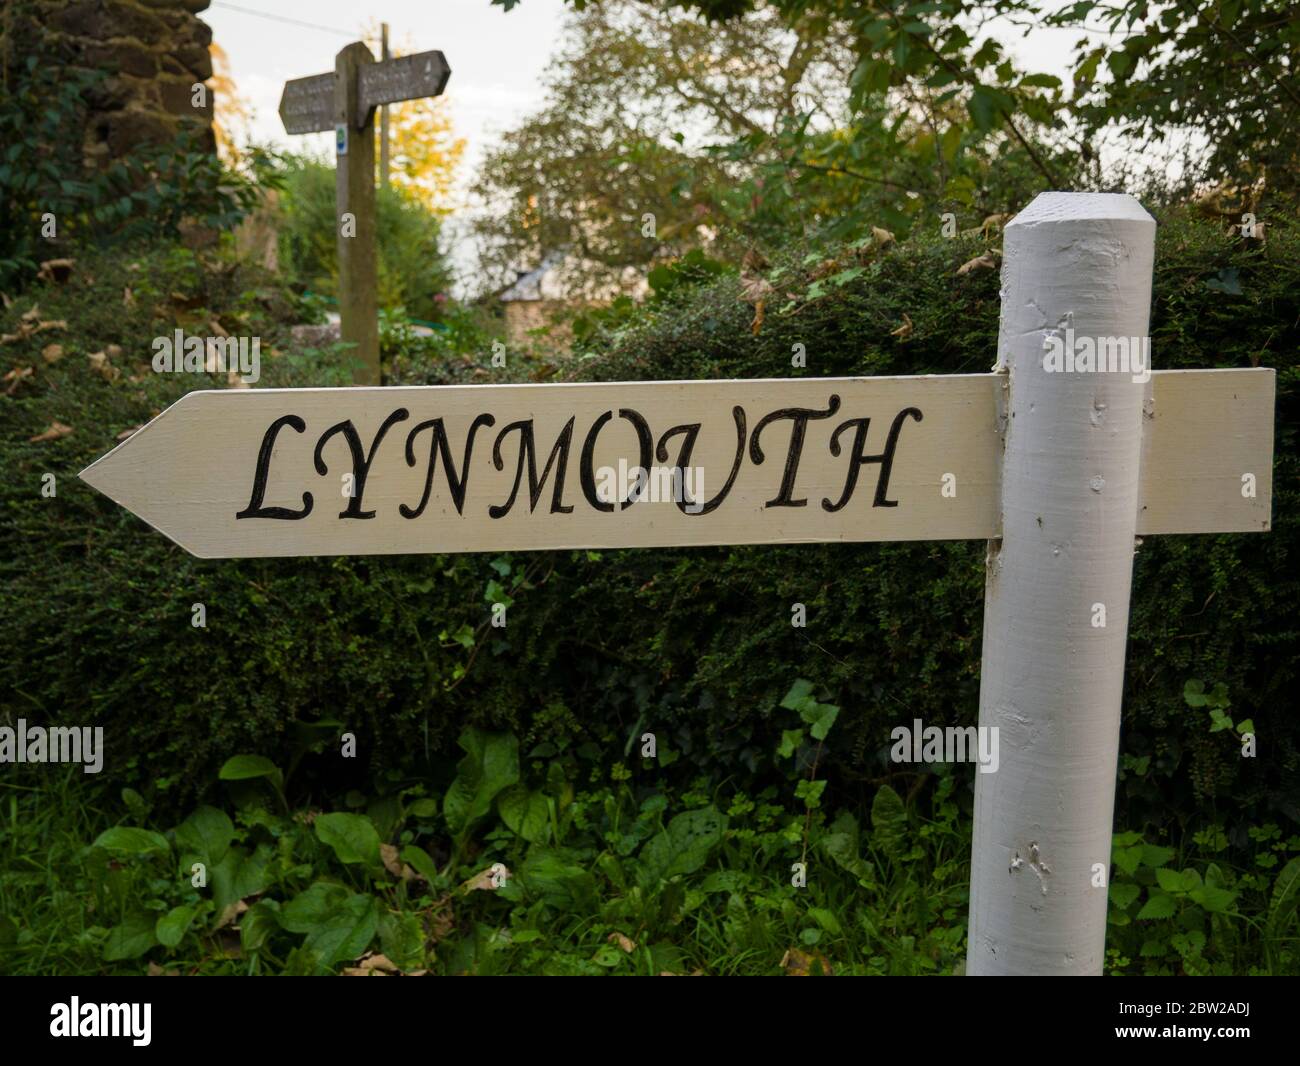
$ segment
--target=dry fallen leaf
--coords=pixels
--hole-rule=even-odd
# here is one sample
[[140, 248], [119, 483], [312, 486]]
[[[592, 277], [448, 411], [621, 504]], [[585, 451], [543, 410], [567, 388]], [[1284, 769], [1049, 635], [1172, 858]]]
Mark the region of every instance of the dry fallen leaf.
[[127, 307], [132, 307], [135, 303], [135, 298], [131, 288], [129, 286], [124, 287], [122, 303]]
[[30, 331], [34, 334], [49, 330], [67, 330], [67, 320], [42, 320]]
[[388, 844], [380, 844], [381, 859], [385, 868], [394, 876], [406, 881], [414, 880], [417, 876], [411, 867], [401, 862], [399, 855], [399, 850], [396, 846]]
[[230, 335], [223, 327], [217, 318], [213, 318], [209, 324], [215, 335], [224, 338], [228, 338]]
[[21, 321], [29, 323], [39, 320], [39, 305], [36, 304], [21, 316]]
[[895, 237], [893, 233], [880, 227], [872, 226], [871, 231], [874, 242], [880, 247], [895, 243]]
[[494, 878], [501, 884], [512, 876], [511, 871], [502, 864], [494, 864], [493, 866], [485, 869], [461, 885], [461, 890], [464, 895], [476, 890], [495, 891], [499, 884], [494, 882]]
[[972, 259], [960, 267], [957, 271], [957, 275], [964, 275], [972, 272], [977, 269], [991, 269], [996, 266], [996, 262], [992, 254], [987, 252], [980, 256]]
[[44, 361], [48, 364], [53, 364], [62, 359], [65, 353], [63, 346], [56, 343], [52, 343], [45, 346], [42, 350], [41, 354]]
[[909, 316], [904, 311], [903, 316], [903, 325], [892, 331], [891, 335], [904, 340], [908, 339], [913, 333], [913, 323]]
[[219, 930], [231, 923], [239, 916], [249, 910], [249, 906], [242, 898], [226, 906], [222, 911], [214, 927], [215, 930]]
[[987, 217], [983, 222], [980, 228], [981, 233], [987, 236], [990, 231], [1000, 231], [1007, 221], [1008, 221], [1014, 216], [1010, 214], [994, 214]]
[[814, 963], [819, 964], [822, 976], [833, 976], [833, 971], [831, 965], [825, 956], [815, 953], [808, 953], [796, 948], [790, 948], [779, 963], [787, 976], [810, 976]]
[[399, 973], [399, 968], [383, 954], [375, 953], [363, 957], [358, 964], [360, 968], [370, 970], [381, 970], [392, 973]]
[[112, 365], [108, 360], [106, 353], [102, 352], [88, 354], [88, 359], [91, 369], [107, 381], [115, 381], [121, 374], [120, 369]]
[[116, 435], [115, 440], [121, 442], [127, 439], [141, 429], [142, 429], [144, 424], [140, 424], [129, 428]]
[[35, 368], [31, 366], [25, 367], [15, 367], [5, 374], [2, 380], [9, 383], [5, 391], [6, 395], [13, 395], [21, 383], [34, 375]]
[[38, 280], [63, 284], [70, 278], [75, 260], [68, 258], [61, 258], [41, 262], [37, 276]]
[[629, 938], [625, 935], [619, 932], [611, 932], [607, 938], [608, 942], [616, 944], [620, 949], [629, 954], [636, 950], [636, 944]]
[[73, 428], [58, 421], [52, 421], [49, 428], [41, 433], [29, 438], [29, 443], [41, 443], [59, 439], [73, 433]]
[[123, 350], [121, 346], [117, 344], [110, 344], [106, 346], [104, 350], [110, 359], [115, 359], [119, 357], [123, 354]]

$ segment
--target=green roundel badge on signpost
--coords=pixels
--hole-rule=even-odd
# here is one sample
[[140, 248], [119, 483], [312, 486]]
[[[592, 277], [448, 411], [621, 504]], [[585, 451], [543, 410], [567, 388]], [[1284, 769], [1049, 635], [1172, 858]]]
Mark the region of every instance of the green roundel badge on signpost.
[[336, 127], [336, 154], [340, 156], [347, 155], [348, 149], [348, 132], [346, 124], [341, 124]]

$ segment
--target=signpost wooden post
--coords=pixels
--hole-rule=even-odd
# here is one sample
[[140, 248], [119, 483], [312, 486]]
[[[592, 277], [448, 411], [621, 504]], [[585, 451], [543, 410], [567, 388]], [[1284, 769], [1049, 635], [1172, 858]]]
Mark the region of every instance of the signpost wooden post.
[[378, 338], [374, 110], [381, 105], [442, 94], [451, 72], [441, 51], [431, 51], [377, 62], [363, 42], [353, 42], [338, 53], [334, 72], [286, 82], [279, 109], [287, 134], [335, 131], [337, 232], [341, 340], [352, 344], [352, 358], [357, 361], [356, 384], [381, 384]]
[[[1129, 582], [1135, 535], [1268, 531], [1271, 523], [1274, 371], [1252, 369], [1124, 372], [1103, 361], [1147, 332], [1154, 224], [1130, 196], [1045, 193], [1008, 226], [999, 370], [988, 374], [916, 377], [191, 392], [82, 473], [82, 478], [196, 555], [211, 558], [936, 539], [989, 539], [980, 724], [1001, 729], [1001, 769], [977, 777], [968, 973], [1101, 973]], [[341, 58], [339, 72], [370, 102], [385, 94], [363, 64], [355, 80]], [[1094, 355], [1056, 367], [1054, 353], [1082, 336]], [[324, 91], [313, 86], [294, 92], [308, 112]]]

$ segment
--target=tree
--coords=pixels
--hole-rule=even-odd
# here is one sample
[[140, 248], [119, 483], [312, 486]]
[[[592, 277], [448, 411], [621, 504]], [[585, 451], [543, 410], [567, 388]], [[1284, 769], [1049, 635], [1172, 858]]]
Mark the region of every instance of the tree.
[[872, 225], [905, 230], [928, 211], [938, 226], [937, 205], [948, 203], [969, 214], [965, 227], [1016, 205], [1044, 182], [1035, 172], [1035, 156], [1067, 172], [1072, 160], [1039, 143], [1031, 123], [1017, 141], [992, 128], [972, 128], [954, 94], [906, 81], [865, 85], [854, 81], [860, 64], [851, 25], [844, 18], [812, 11], [788, 19], [776, 4], [758, 4], [741, 16], [717, 24], [674, 4], [608, 0], [573, 13], [567, 26], [566, 47], [548, 71], [548, 94], [543, 108], [510, 133], [485, 161], [481, 183], [487, 210], [476, 225], [485, 267], [497, 280], [508, 279], [510, 267], [534, 265], [559, 248], [608, 272], [644, 268], [698, 246], [737, 262], [748, 247], [869, 233]]
[[[904, 84], [938, 93], [937, 103], [961, 102], [975, 131], [1000, 130], [1023, 150], [1042, 180], [1051, 187], [1106, 186], [1126, 177], [1123, 165], [1106, 172], [1095, 155], [1094, 143], [1102, 130], [1115, 129], [1130, 146], [1145, 150], [1176, 140], [1182, 142], [1185, 165], [1177, 181], [1162, 174], [1165, 196], [1184, 195], [1204, 182], [1247, 184], [1294, 199], [1300, 180], [1295, 136], [1300, 117], [1300, 8], [1288, 0], [1082, 0], [1059, 10], [1055, 0], [905, 0], [887, 5], [871, 0], [769, 0], [788, 23], [816, 15], [843, 20], [850, 28], [857, 61], [850, 83], [856, 97]], [[1020, 74], [1005, 57], [999, 43], [985, 32], [996, 19], [1012, 33], [1034, 26], [1064, 27], [1096, 33], [1098, 22], [1113, 35], [1109, 40], [1084, 39], [1079, 42], [1072, 97], [1063, 96], [1059, 79], [1043, 73]], [[767, 5], [768, 0], [667, 0], [673, 7], [725, 25]], [[1071, 175], [1035, 143], [1027, 122], [1050, 128], [1091, 168]], [[1103, 62], [1109, 76], [1104, 96], [1095, 92]], [[490, 0], [508, 11], [523, 0]], [[579, 10], [603, 0], [567, 0]]]

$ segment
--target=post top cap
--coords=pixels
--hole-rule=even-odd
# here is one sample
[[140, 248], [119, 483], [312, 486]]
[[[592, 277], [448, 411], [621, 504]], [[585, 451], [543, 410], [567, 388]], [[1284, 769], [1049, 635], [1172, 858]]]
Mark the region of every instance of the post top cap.
[[1099, 220], [1148, 222], [1154, 224], [1154, 220], [1134, 197], [1128, 194], [1083, 192], [1066, 192], [1051, 191], [1038, 194], [1032, 202], [1014, 217], [1008, 225], [1029, 225], [1045, 223]]

